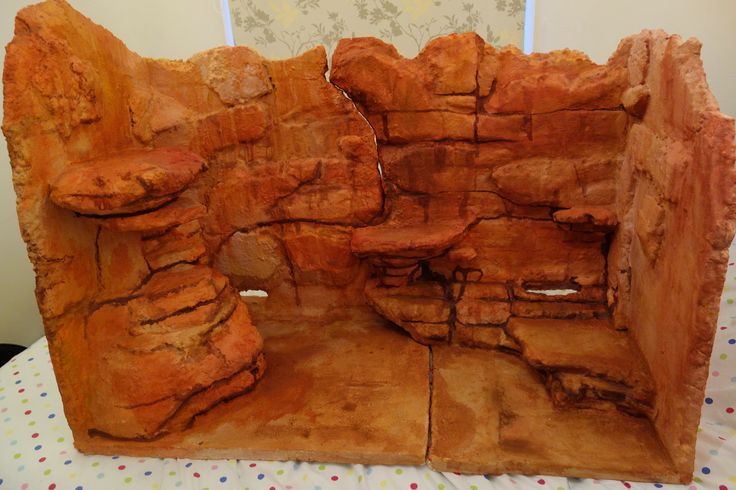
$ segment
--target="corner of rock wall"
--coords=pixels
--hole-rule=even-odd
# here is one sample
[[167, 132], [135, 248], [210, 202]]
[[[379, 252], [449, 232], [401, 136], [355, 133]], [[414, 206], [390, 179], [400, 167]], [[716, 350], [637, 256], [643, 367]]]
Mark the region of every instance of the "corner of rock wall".
[[734, 121], [720, 112], [706, 82], [700, 58], [700, 43], [693, 39], [687, 40], [658, 31], [645, 31], [632, 39], [628, 62], [630, 87], [621, 100], [633, 118], [618, 181], [617, 211], [620, 224], [609, 254], [609, 299], [612, 303], [615, 325], [631, 331], [649, 365], [658, 392], [653, 422], [683, 481], [689, 481], [692, 476], [696, 435], [728, 257], [728, 248], [733, 237], [736, 208], [734, 157]]

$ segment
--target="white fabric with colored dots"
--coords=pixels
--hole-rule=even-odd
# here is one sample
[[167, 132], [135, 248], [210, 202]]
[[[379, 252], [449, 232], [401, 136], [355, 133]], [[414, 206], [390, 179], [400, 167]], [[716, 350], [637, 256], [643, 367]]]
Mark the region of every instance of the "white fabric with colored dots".
[[[425, 467], [414, 467], [314, 464], [293, 462], [227, 461], [91, 456], [80, 454], [73, 447], [71, 433], [64, 417], [60, 397], [49, 358], [47, 340], [43, 337], [0, 369], [0, 490], [56, 489], [61, 490], [133, 489], [170, 490], [182, 489], [313, 490], [357, 489], [423, 490], [544, 489], [620, 489], [689, 488], [678, 486], [540, 476], [534, 477], [512, 476], [487, 477], [435, 472]], [[711, 364], [698, 440], [695, 479], [689, 490], [709, 489], [736, 490], [736, 341], [736, 268], [732, 262], [729, 266]], [[736, 245], [731, 246], [731, 256], [736, 258]]]

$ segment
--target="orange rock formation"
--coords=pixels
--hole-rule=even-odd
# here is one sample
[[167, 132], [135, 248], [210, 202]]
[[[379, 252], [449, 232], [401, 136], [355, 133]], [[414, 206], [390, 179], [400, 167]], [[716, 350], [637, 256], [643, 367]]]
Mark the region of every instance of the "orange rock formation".
[[[369, 38], [343, 39], [336, 49], [328, 82], [325, 51], [318, 47], [296, 58], [270, 62], [246, 47], [212, 49], [185, 61], [145, 60], [60, 0], [51, 0], [20, 11], [6, 59], [4, 129], [11, 157], [20, 224], [37, 277], [37, 295], [68, 420], [81, 450], [161, 455], [281, 457], [387, 463], [427, 461], [436, 468], [470, 472], [543, 471], [582, 476], [688, 481], [692, 474], [695, 439], [719, 299], [736, 215], [733, 120], [721, 114], [706, 85], [697, 42], [651, 30], [625, 39], [605, 66], [571, 50], [526, 56], [513, 47], [497, 51], [473, 33], [434, 38], [414, 60], [404, 59], [391, 45]], [[431, 432], [391, 451], [360, 436], [361, 425], [380, 435], [400, 415], [410, 418], [416, 431]], [[344, 380], [348, 400], [341, 412], [321, 407], [318, 376]], [[271, 338], [277, 365], [272, 382], [258, 392]], [[409, 345], [393, 329], [371, 337], [363, 326], [385, 329], [382, 319], [400, 327], [423, 346]], [[402, 373], [376, 371], [377, 389], [370, 383], [371, 362], [389, 366], [403, 352]], [[276, 402], [295, 390], [289, 379], [298, 370], [304, 384], [287, 410]], [[267, 290], [268, 298], [243, 301], [238, 291]], [[303, 446], [287, 432], [295, 424], [306, 424]], [[351, 399], [383, 411], [374, 422]], [[351, 351], [356, 366], [335, 357], [342, 346]], [[234, 435], [222, 436], [217, 420], [233, 427]], [[217, 406], [238, 396], [232, 413]], [[315, 413], [324, 409], [327, 418], [315, 423]], [[332, 450], [329, 441], [351, 441]], [[478, 426], [456, 428], [461, 419]], [[261, 437], [259, 429], [280, 420]]]

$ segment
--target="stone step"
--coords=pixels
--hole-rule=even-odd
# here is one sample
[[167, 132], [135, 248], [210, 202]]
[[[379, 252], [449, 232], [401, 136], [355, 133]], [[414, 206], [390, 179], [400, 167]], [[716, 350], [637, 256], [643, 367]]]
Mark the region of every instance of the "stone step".
[[58, 206], [84, 214], [99, 215], [134, 213], [154, 209], [170, 201], [193, 181], [198, 174], [207, 168], [207, 164], [200, 156], [185, 150], [169, 148], [158, 149], [129, 149], [107, 156], [69, 165], [51, 184], [51, 200]]
[[428, 453], [428, 463], [434, 470], [482, 474], [518, 473], [560, 474], [577, 477], [602, 477], [614, 479], [641, 479], [652, 478], [658, 481], [674, 481], [676, 476], [669, 455], [662, 445], [651, 421], [644, 417], [632, 416], [619, 410], [601, 410], [588, 407], [559, 407], [549, 395], [549, 390], [536, 371], [518, 356], [493, 350], [471, 349], [448, 345], [439, 345], [432, 348], [433, 389], [431, 403], [431, 440]]
[[584, 319], [537, 319], [512, 317], [507, 324], [507, 332], [519, 344], [522, 357], [532, 366], [544, 372], [551, 378], [548, 387], [553, 393], [553, 397], [573, 402], [590, 398], [610, 401], [621, 407], [636, 411], [652, 405], [654, 396], [654, 389], [648, 367], [637, 346], [627, 331], [615, 331], [608, 320]]
[[435, 223], [405, 225], [398, 223], [389, 223], [373, 227], [359, 228], [354, 232], [351, 246], [354, 252], [361, 255], [397, 255], [401, 256], [405, 253], [425, 252], [427, 258], [437, 255], [459, 241], [464, 235], [470, 224], [465, 220], [457, 220]]

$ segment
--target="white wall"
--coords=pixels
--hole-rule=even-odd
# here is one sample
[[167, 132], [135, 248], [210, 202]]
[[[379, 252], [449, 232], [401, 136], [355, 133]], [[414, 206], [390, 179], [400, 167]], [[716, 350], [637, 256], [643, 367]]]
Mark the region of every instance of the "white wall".
[[[219, 0], [69, 0], [73, 6], [99, 24], [104, 26], [121, 39], [133, 50], [147, 57], [186, 58], [197, 52], [226, 43]], [[15, 208], [15, 195], [11, 182], [11, 172], [4, 138], [0, 138], [0, 342], [28, 345], [43, 335], [41, 319], [36, 304], [34, 293], [34, 275], [19, 231]], [[25, 0], [0, 0], [0, 47], [4, 47], [12, 39], [15, 13], [23, 7], [36, 2]], [[4, 62], [5, 49], [0, 49], [0, 65]]]
[[[645, 28], [659, 28], [688, 37], [696, 35], [703, 43], [703, 58], [710, 85], [724, 112], [736, 116], [736, 57], [729, 52], [736, 44], [736, 1], [730, 0], [536, 0], [535, 51], [546, 51], [568, 47], [586, 51], [596, 62], [604, 62], [615, 49], [621, 38]], [[73, 6], [113, 32], [135, 51], [148, 57], [186, 58], [198, 51], [226, 43], [219, 0], [70, 0]], [[18, 229], [10, 171], [4, 139], [0, 138], [0, 252], [2, 272], [0, 276], [0, 343], [29, 344], [43, 334], [33, 292], [34, 278]], [[31, 2], [20, 0], [0, 0], [0, 44], [4, 45], [12, 39], [14, 13]], [[3, 50], [0, 54], [0, 63], [5, 55]]]
[[736, 57], [733, 53], [736, 42], [736, 1], [730, 0], [536, 0], [534, 50], [543, 52], [567, 47], [585, 51], [595, 62], [604, 63], [614, 51], [620, 38], [639, 32], [643, 29], [661, 28], [671, 33], [680, 35], [684, 38], [695, 36], [703, 43], [702, 56], [709, 84], [724, 113], [736, 117]]

